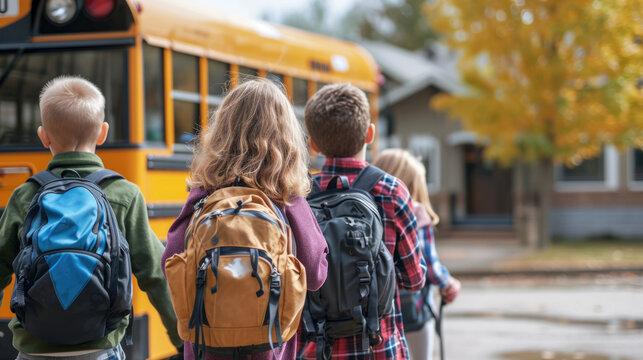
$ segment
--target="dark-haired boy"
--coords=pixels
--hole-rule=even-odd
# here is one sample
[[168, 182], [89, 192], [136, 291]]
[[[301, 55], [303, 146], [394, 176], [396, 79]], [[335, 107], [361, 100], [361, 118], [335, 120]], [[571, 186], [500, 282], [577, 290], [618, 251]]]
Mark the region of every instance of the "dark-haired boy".
[[[373, 141], [375, 133], [375, 125], [370, 123], [370, 111], [367, 98], [361, 90], [349, 84], [334, 84], [323, 87], [308, 102], [305, 109], [305, 122], [310, 138], [310, 146], [327, 157], [326, 162], [316, 179], [324, 190], [332, 178], [337, 175], [344, 175], [352, 183], [362, 169], [369, 164], [365, 161], [367, 144]], [[416, 236], [416, 220], [412, 207], [409, 193], [402, 181], [388, 174], [370, 191], [382, 211], [385, 230], [384, 240], [395, 261], [398, 286], [412, 292], [421, 290], [425, 283], [426, 267], [421, 255]], [[399, 295], [396, 290], [394, 310], [392, 314], [383, 317], [380, 325], [382, 340], [371, 348], [372, 359], [409, 359], [401, 316]], [[362, 359], [371, 358], [370, 353], [362, 351], [362, 336], [335, 339], [331, 357], [341, 359]], [[305, 351], [304, 358], [315, 359], [316, 346], [313, 342]]]

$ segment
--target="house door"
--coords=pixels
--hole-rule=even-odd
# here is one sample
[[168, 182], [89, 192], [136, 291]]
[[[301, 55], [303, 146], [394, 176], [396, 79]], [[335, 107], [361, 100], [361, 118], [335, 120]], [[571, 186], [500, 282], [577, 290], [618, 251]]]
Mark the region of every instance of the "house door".
[[466, 207], [468, 216], [511, 216], [513, 209], [512, 186], [512, 176], [510, 168], [503, 168], [493, 163], [485, 162], [482, 156], [483, 148], [473, 145], [465, 145], [464, 149], [466, 188]]

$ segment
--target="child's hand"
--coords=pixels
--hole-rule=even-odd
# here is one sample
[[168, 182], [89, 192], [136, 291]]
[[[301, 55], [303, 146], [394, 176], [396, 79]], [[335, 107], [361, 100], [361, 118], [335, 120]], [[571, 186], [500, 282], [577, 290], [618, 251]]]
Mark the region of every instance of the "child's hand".
[[453, 277], [450, 277], [449, 283], [444, 289], [440, 289], [440, 293], [447, 304], [455, 300], [459, 293], [461, 289], [461, 285], [460, 281]]

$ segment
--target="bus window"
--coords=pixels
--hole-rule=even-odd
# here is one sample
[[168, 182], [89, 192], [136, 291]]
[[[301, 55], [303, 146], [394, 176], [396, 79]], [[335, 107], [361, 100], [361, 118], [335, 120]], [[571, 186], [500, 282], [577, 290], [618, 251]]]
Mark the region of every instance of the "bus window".
[[163, 86], [163, 49], [144, 44], [143, 49], [144, 90], [145, 112], [145, 140], [151, 142], [164, 142], [165, 139]]
[[269, 72], [266, 74], [266, 78], [271, 81], [273, 82], [280, 87], [283, 88], [284, 80], [284, 75], [275, 73]]
[[292, 82], [293, 86], [293, 103], [296, 107], [299, 106], [303, 107], [306, 103], [308, 98], [308, 85], [307, 80], [297, 78], [293, 78]]
[[212, 114], [221, 103], [226, 92], [230, 85], [230, 64], [212, 60], [208, 60], [208, 96], [207, 100], [208, 104], [208, 115], [210, 119]]
[[230, 73], [229, 74], [230, 68], [229, 64], [217, 61], [212, 60], [208, 60], [208, 81], [209, 95], [216, 96], [223, 96], [228, 88], [229, 87]]
[[253, 77], [257, 77], [259, 72], [255, 69], [243, 66], [239, 66], [239, 71], [238, 69], [239, 75], [239, 79], [241, 83], [245, 80], [250, 79]]
[[174, 123], [175, 143], [186, 143], [193, 139], [199, 130], [200, 118], [199, 113], [200, 102], [201, 98], [199, 93], [198, 58], [190, 55], [174, 52], [172, 54], [173, 82], [173, 87], [172, 96], [174, 107]]
[[316, 91], [318, 91], [323, 87], [326, 85], [330, 84], [329, 83], [323, 82], [317, 82], [316, 85]]
[[[31, 52], [21, 54], [0, 88], [0, 144], [5, 145], [40, 146], [35, 130], [40, 124], [39, 95], [42, 88], [48, 81], [63, 74], [80, 75], [97, 86], [102, 92], [105, 98], [105, 121], [111, 125], [106, 143], [126, 142], [128, 128], [126, 106], [127, 96], [125, 62], [126, 64], [126, 51], [122, 49], [94, 49], [81, 51]], [[0, 74], [5, 71], [16, 55], [12, 52], [0, 53]]]

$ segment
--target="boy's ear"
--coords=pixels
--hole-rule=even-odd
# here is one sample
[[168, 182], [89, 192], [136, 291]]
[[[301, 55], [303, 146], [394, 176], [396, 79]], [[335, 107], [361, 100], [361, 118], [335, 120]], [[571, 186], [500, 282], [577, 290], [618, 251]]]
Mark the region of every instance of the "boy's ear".
[[320, 153], [319, 149], [311, 137], [310, 139], [309, 137], [308, 141], [310, 146], [316, 153]]
[[370, 123], [367, 130], [367, 135], [365, 141], [366, 144], [370, 144], [374, 141], [375, 137], [375, 124], [371, 123]]
[[96, 142], [96, 145], [102, 145], [106, 140], [109, 129], [109, 124], [105, 122], [103, 122], [101, 126], [101, 128], [99, 136]]
[[37, 130], [37, 134], [41, 142], [45, 148], [50, 148], [51, 142], [49, 138], [49, 136], [45, 129], [41, 126], [39, 126]]

